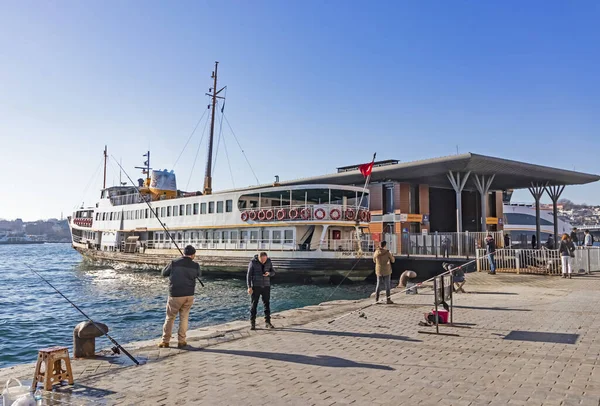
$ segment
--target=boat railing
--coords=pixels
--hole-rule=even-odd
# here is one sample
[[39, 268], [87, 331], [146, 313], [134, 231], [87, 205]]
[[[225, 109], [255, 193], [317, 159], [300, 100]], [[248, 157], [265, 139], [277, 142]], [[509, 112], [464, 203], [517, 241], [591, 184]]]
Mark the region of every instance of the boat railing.
[[110, 199], [112, 206], [128, 205], [133, 204], [142, 203], [145, 201], [151, 202], [151, 195], [142, 195], [136, 192], [136, 193], [121, 195], [111, 196]]
[[370, 214], [367, 208], [363, 207], [357, 210], [356, 206], [351, 205], [331, 204], [312, 204], [272, 206], [240, 209], [242, 213], [242, 220], [247, 221], [256, 221], [260, 222], [292, 220], [293, 221], [309, 220], [324, 221], [354, 221], [358, 219], [363, 222], [370, 222]]
[[[254, 239], [229, 239], [225, 240], [203, 239], [176, 239], [177, 246], [182, 249], [187, 245], [191, 245], [200, 250], [252, 250], [256, 251], [260, 250], [271, 251], [314, 251], [318, 249], [325, 251], [356, 252], [360, 247], [363, 252], [371, 252], [375, 250], [377, 243], [369, 238], [358, 241], [355, 239], [322, 241], [317, 243], [309, 244], [298, 243], [295, 239], [268, 240]], [[146, 249], [176, 249], [175, 244], [171, 241], [152, 241], [142, 242], [138, 243], [137, 251], [142, 253]], [[121, 251], [125, 248], [124, 241], [121, 245]]]

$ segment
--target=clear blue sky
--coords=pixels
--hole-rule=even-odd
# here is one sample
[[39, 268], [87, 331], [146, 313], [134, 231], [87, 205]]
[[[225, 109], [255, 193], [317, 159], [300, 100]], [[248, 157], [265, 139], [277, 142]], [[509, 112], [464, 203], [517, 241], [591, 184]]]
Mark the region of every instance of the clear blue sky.
[[[467, 151], [599, 174], [600, 84], [600, 3], [595, 1], [482, 1], [376, 2], [340, 1], [82, 2], [13, 1], [0, 3], [0, 149], [1, 181], [0, 218], [21, 217], [28, 220], [66, 215], [80, 202], [94, 203], [102, 180], [93, 176], [100, 163], [104, 143], [137, 180], [140, 175], [131, 168], [141, 163], [144, 151], [152, 149], [154, 167], [171, 168], [198, 119], [206, 108], [212, 63], [218, 59], [221, 84], [228, 85], [226, 113], [261, 182], [330, 173], [338, 166], [367, 161], [375, 150], [381, 159], [392, 158], [407, 161], [445, 155]], [[237, 187], [256, 183], [230, 132], [224, 132]], [[180, 189], [186, 187], [202, 131], [200, 127], [175, 168]], [[600, 204], [600, 185], [567, 188], [564, 196], [575, 201]], [[215, 170], [215, 190], [233, 187], [222, 145]], [[188, 189], [201, 189], [205, 163], [205, 146], [202, 146]], [[118, 180], [118, 172], [109, 165], [108, 184]], [[515, 198], [530, 201], [528, 194], [519, 193]]]

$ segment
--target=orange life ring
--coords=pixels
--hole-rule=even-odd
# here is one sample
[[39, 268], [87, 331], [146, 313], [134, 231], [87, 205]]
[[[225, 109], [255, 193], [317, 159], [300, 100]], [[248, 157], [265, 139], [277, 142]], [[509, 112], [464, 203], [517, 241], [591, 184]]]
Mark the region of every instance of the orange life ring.
[[289, 217], [292, 219], [297, 219], [299, 214], [297, 209], [294, 208], [289, 211]]
[[305, 208], [301, 210], [301, 218], [305, 220], [310, 219], [310, 209], [306, 208]]
[[250, 211], [249, 214], [249, 219], [253, 221], [256, 219], [257, 215], [256, 211]]
[[265, 210], [261, 210], [259, 211], [257, 216], [259, 221], [261, 221], [265, 220], [266, 216], [266, 212]]
[[360, 218], [362, 222], [366, 221], [368, 216], [367, 217], [367, 212], [363, 210], [360, 213]]
[[274, 210], [272, 209], [270, 209], [266, 211], [266, 220], [272, 220], [274, 217]]
[[335, 208], [330, 211], [330, 216], [331, 220], [339, 220], [341, 217], [341, 212], [339, 209]]
[[355, 218], [355, 211], [352, 209], [348, 208], [345, 213], [346, 220], [354, 220]]
[[243, 211], [241, 214], [241, 220], [245, 222], [248, 220], [249, 216], [249, 215], [247, 211]]
[[319, 208], [314, 211], [314, 217], [319, 220], [321, 220], [325, 218], [326, 213], [324, 209], [323, 208]]
[[277, 212], [276, 216], [277, 220], [281, 221], [282, 220], [284, 219], [286, 215], [286, 211], [283, 209], [279, 209]]

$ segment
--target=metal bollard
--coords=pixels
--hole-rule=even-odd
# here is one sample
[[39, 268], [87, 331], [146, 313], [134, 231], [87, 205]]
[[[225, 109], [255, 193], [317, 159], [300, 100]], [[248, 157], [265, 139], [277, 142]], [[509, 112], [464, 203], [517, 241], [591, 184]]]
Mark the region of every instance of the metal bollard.
[[96, 325], [101, 328], [104, 332], [102, 332], [89, 320], [78, 324], [74, 329], [73, 334], [73, 356], [76, 358], [91, 358], [95, 357], [95, 338], [102, 336], [109, 331], [108, 327], [103, 323], [95, 322]]

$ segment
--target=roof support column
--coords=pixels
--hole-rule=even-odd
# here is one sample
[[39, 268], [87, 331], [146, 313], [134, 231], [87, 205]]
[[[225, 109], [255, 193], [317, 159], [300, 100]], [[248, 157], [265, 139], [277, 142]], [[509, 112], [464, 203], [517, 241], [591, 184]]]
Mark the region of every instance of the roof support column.
[[477, 189], [480, 194], [481, 206], [481, 231], [486, 233], [487, 229], [487, 206], [488, 196], [489, 190], [493, 181], [495, 177], [495, 174], [487, 177], [487, 179], [485, 175], [479, 175], [475, 174], [475, 178], [474, 181]]
[[450, 182], [456, 194], [457, 225], [457, 232], [463, 232], [462, 219], [462, 192], [467, 181], [471, 173], [470, 171], [465, 174], [463, 172], [461, 180], [461, 173], [449, 171], [447, 175]]
[[531, 186], [529, 188], [530, 193], [531, 193], [535, 200], [536, 210], [536, 248], [540, 249], [540, 236], [541, 232], [540, 221], [540, 200], [542, 195], [543, 195], [546, 184], [543, 184], [539, 182], [531, 182]]
[[548, 194], [552, 201], [553, 205], [553, 211], [554, 233], [554, 239], [555, 245], [553, 248], [557, 248], [559, 240], [558, 231], [558, 221], [557, 206], [557, 202], [561, 195], [564, 190], [565, 186], [564, 185], [560, 186], [556, 185], [557, 186], [546, 186], [544, 189]]

